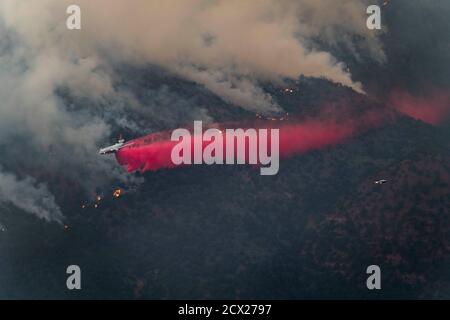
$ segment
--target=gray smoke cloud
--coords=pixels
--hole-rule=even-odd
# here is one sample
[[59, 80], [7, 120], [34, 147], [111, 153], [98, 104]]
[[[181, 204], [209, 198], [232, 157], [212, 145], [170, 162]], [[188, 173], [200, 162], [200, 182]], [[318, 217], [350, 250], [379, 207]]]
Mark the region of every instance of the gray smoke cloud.
[[33, 213], [40, 218], [50, 221], [62, 222], [63, 216], [60, 207], [55, 202], [54, 196], [49, 191], [45, 185], [41, 183], [37, 183], [32, 177], [26, 177], [20, 180], [13, 174], [5, 172], [0, 168], [0, 201], [4, 203], [11, 204], [27, 212]]
[[[285, 79], [294, 79], [301, 75], [326, 78], [363, 92], [362, 84], [354, 81], [342, 62], [337, 61], [331, 54], [320, 49], [317, 42], [324, 42], [330, 46], [347, 45], [357, 51], [359, 47], [370, 52], [372, 59], [382, 62], [385, 58], [376, 32], [369, 32], [365, 25], [367, 0], [338, 1], [319, 0], [245, 1], [229, 0], [223, 1], [188, 0], [180, 1], [117, 0], [75, 1], [82, 8], [82, 31], [71, 31], [66, 28], [66, 9], [74, 1], [62, 0], [1, 0], [0, 5], [0, 144], [4, 151], [1, 164], [16, 165], [15, 170], [23, 172], [40, 165], [51, 171], [63, 172], [76, 180], [81, 180], [89, 191], [112, 178], [127, 182], [130, 178], [110, 159], [102, 159], [96, 155], [100, 144], [110, 141], [114, 126], [137, 132], [148, 130], [145, 119], [178, 116], [182, 116], [184, 106], [190, 106], [192, 113], [206, 121], [212, 120], [208, 112], [162, 87], [154, 92], [153, 97], [144, 103], [125, 87], [117, 86], [117, 82], [132, 82], [134, 78], [122, 76], [116, 69], [116, 65], [127, 64], [139, 67], [154, 65], [202, 86], [225, 101], [251, 111], [266, 113], [281, 111], [277, 102], [261, 88], [260, 82], [280, 83]], [[57, 219], [61, 213], [48, 197], [45, 205], [30, 197], [25, 207], [12, 193], [18, 188], [5, 189], [15, 205], [47, 219]], [[48, 191], [43, 187], [36, 187], [33, 179], [15, 180], [8, 174], [3, 174], [3, 178], [30, 190], [30, 194], [37, 196]], [[351, 40], [355, 35], [364, 40], [356, 46]], [[17, 156], [22, 154], [26, 147], [27, 156], [17, 161]], [[138, 120], [129, 114], [142, 115], [142, 120]], [[157, 105], [165, 101], [169, 105]]]
[[[365, 24], [367, 1], [348, 1], [332, 2], [327, 0], [273, 1], [211, 1], [197, 0], [175, 1], [151, 1], [141, 0], [123, 1], [119, 0], [77, 1], [83, 12], [83, 31], [71, 32], [64, 27], [65, 9], [72, 1], [43, 0], [32, 4], [28, 1], [4, 0], [1, 5], [2, 15], [8, 26], [13, 28], [27, 44], [29, 50], [46, 52], [44, 60], [53, 59], [55, 66], [63, 67], [60, 71], [60, 80], [64, 79], [83, 93], [107, 94], [111, 89], [107, 78], [92, 73], [100, 59], [98, 55], [100, 50], [119, 60], [157, 64], [202, 84], [228, 101], [252, 109], [273, 110], [279, 107], [258, 88], [258, 80], [277, 80], [281, 78], [295, 78], [302, 74], [306, 76], [324, 77], [362, 91], [362, 84], [351, 81], [351, 75], [344, 70], [344, 65], [335, 60], [331, 54], [314, 47], [313, 37], [334, 45], [340, 39], [354, 46], [349, 39], [356, 34], [367, 40], [362, 43], [368, 47], [376, 59], [383, 60], [383, 54], [376, 32], [367, 29]], [[58, 60], [72, 61], [81, 57], [90, 57], [80, 65], [57, 64]], [[39, 61], [43, 64], [49, 61]]]

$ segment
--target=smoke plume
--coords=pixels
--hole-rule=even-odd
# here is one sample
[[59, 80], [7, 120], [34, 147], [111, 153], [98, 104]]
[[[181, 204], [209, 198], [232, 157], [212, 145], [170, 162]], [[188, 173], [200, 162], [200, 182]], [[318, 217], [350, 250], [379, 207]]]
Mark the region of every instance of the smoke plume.
[[62, 213], [53, 196], [44, 184], [38, 183], [31, 177], [26, 177], [23, 179], [19, 179], [11, 173], [3, 172], [0, 167], [0, 201], [9, 204], [11, 204], [23, 210], [34, 214], [38, 217], [50, 221], [56, 221], [61, 223], [63, 217]]

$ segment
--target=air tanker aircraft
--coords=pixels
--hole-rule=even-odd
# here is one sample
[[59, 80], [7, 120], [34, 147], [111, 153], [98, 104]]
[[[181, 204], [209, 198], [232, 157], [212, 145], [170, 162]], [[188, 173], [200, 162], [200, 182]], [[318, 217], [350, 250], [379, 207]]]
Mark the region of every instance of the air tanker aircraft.
[[121, 149], [122, 148], [126, 145], [124, 139], [119, 139], [117, 143], [111, 146], [106, 147], [99, 150], [99, 154], [102, 155], [114, 153]]

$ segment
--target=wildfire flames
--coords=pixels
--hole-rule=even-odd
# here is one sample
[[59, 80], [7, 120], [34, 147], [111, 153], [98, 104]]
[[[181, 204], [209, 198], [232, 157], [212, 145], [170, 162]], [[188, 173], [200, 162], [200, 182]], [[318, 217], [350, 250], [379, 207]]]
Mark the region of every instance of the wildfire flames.
[[113, 193], [113, 197], [115, 198], [119, 198], [121, 196], [122, 190], [120, 189], [116, 189]]

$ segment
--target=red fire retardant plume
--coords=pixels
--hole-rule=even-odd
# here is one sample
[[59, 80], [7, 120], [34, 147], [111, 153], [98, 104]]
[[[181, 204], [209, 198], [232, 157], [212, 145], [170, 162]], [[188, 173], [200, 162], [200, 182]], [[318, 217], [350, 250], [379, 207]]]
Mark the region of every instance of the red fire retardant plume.
[[390, 102], [395, 109], [411, 117], [433, 125], [438, 125], [447, 120], [450, 114], [450, 95], [448, 92], [441, 90], [432, 90], [425, 96], [416, 97], [406, 92], [395, 90], [390, 96]]
[[[314, 121], [308, 121], [299, 123], [285, 122], [261, 122], [253, 126], [246, 125], [241, 127], [244, 128], [254, 127], [259, 135], [259, 129], [267, 128], [269, 138], [270, 136], [270, 128], [279, 129], [279, 154], [281, 159], [335, 145], [350, 137], [357, 131], [361, 130], [361, 123], [366, 128], [375, 126], [379, 122], [377, 117], [372, 115], [366, 115], [364, 121], [350, 121], [342, 123]], [[171, 132], [164, 132], [150, 135], [128, 142], [126, 146], [118, 151], [116, 155], [118, 161], [121, 165], [126, 166], [127, 170], [131, 172], [138, 170], [142, 172], [150, 170], [156, 170], [164, 168], [172, 168], [176, 166], [171, 159], [172, 149], [179, 141], [170, 141]], [[221, 128], [224, 144], [226, 144], [225, 133], [226, 127]], [[202, 142], [203, 149], [211, 142]], [[229, 129], [240, 128], [240, 126], [235, 124]], [[248, 150], [246, 150], [246, 159], [248, 159]], [[226, 156], [226, 152], [224, 152], [224, 159]], [[245, 147], [248, 149], [248, 142]], [[207, 130], [204, 126], [203, 131]]]
[[[312, 120], [300, 122], [260, 121], [252, 124], [246, 123], [228, 125], [224, 124], [218, 124], [214, 126], [221, 129], [224, 141], [226, 145], [225, 133], [227, 128], [231, 129], [240, 128], [254, 128], [259, 133], [258, 129], [268, 129], [268, 137], [270, 137], [270, 129], [279, 129], [279, 155], [281, 159], [335, 145], [342, 142], [358, 132], [378, 126], [390, 118], [389, 114], [382, 111], [368, 112], [363, 115], [347, 121], [332, 121]], [[155, 170], [176, 167], [171, 158], [172, 150], [178, 141], [170, 141], [171, 131], [151, 134], [128, 142], [125, 147], [121, 149], [115, 154], [119, 163], [127, 168], [128, 172]], [[436, 125], [446, 120], [450, 114], [450, 94], [440, 90], [435, 90], [425, 97], [417, 97], [396, 89], [390, 96], [390, 101], [394, 109], [422, 121]], [[247, 140], [245, 155], [246, 164], [248, 162], [248, 142]], [[201, 142], [202, 150], [211, 142]], [[202, 139], [196, 136], [192, 141], [192, 147], [194, 139]], [[225, 159], [226, 155], [225, 147], [223, 154]]]

